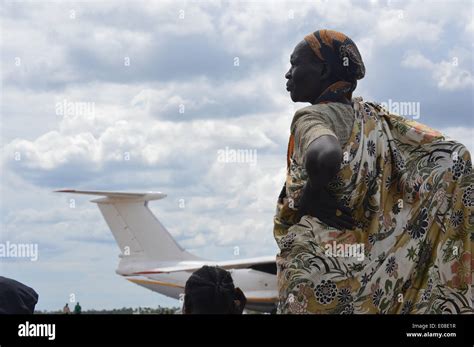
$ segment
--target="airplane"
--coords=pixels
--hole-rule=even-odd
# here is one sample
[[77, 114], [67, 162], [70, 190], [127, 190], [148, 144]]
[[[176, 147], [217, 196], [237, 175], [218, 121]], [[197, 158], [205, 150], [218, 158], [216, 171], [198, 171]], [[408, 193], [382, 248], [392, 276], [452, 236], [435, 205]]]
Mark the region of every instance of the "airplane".
[[246, 309], [264, 313], [275, 313], [278, 296], [276, 274], [276, 256], [267, 256], [237, 260], [215, 261], [201, 258], [183, 249], [161, 223], [148, 207], [149, 201], [164, 199], [167, 195], [160, 192], [117, 192], [62, 189], [54, 192], [73, 194], [95, 195], [102, 197], [91, 201], [97, 204], [121, 251], [119, 264], [116, 273], [131, 282], [169, 297], [183, 301], [185, 283], [192, 273], [204, 265], [218, 266], [227, 270], [231, 273], [235, 286], [240, 288], [244, 293], [247, 299]]

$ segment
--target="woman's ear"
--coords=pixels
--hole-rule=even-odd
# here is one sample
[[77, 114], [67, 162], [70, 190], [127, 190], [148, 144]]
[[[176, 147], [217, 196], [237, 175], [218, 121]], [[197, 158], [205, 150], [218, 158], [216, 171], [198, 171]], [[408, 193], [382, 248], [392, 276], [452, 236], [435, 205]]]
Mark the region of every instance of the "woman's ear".
[[332, 73], [330, 65], [326, 63], [322, 63], [321, 66], [321, 80], [324, 81], [329, 80], [331, 76], [331, 72]]

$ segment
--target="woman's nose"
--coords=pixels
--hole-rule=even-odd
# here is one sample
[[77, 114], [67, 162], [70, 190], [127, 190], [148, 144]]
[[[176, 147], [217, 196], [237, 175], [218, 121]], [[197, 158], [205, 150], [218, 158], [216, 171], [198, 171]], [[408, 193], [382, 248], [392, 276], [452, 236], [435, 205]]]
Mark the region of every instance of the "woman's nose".
[[288, 71], [285, 75], [285, 77], [286, 79], [290, 79], [291, 77], [291, 69], [289, 70]]

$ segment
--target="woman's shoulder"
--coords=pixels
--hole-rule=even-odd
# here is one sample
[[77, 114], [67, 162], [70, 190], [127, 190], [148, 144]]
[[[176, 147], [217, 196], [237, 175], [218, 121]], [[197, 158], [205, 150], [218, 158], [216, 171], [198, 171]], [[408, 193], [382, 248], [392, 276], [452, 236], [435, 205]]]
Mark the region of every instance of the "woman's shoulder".
[[332, 113], [336, 111], [343, 110], [349, 110], [353, 109], [353, 104], [363, 102], [362, 97], [352, 98], [352, 104], [349, 104], [338, 102], [318, 103], [320, 104], [311, 105], [298, 109], [295, 113], [295, 115], [300, 115], [310, 113], [318, 113], [323, 114]]
[[311, 113], [326, 113], [331, 110], [330, 109], [329, 103], [319, 103], [321, 104], [316, 104], [307, 106], [299, 109], [295, 112], [295, 115], [299, 115]]
[[307, 131], [311, 128], [316, 132], [320, 132], [324, 129], [333, 133], [339, 140], [342, 146], [344, 146], [349, 138], [351, 133], [356, 116], [356, 110], [362, 101], [360, 98], [352, 100], [352, 104], [338, 103], [334, 102], [322, 104], [312, 105], [297, 110], [293, 119], [291, 126], [291, 133], [297, 133], [297, 131]]
[[330, 103], [323, 103], [319, 104], [311, 105], [298, 109], [295, 113], [293, 118], [292, 125], [293, 125], [300, 119], [306, 117], [304, 116], [316, 117], [320, 119], [332, 119], [336, 116], [340, 117], [341, 116], [353, 117], [354, 113], [354, 109], [352, 105], [336, 102], [332, 102]]

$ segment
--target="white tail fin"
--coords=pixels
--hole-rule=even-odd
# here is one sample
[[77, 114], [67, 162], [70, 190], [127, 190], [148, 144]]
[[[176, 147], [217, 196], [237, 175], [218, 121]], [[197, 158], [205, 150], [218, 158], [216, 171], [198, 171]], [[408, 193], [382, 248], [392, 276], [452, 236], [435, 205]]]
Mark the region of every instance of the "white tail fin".
[[148, 201], [162, 199], [167, 195], [159, 192], [139, 193], [94, 191], [60, 190], [56, 192], [79, 194], [98, 195], [104, 197], [91, 201], [97, 204], [115, 239], [120, 248], [123, 255], [133, 258], [137, 257], [149, 260], [166, 261], [172, 261], [197, 260], [199, 258], [180, 247], [169, 233], [147, 206]]

